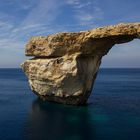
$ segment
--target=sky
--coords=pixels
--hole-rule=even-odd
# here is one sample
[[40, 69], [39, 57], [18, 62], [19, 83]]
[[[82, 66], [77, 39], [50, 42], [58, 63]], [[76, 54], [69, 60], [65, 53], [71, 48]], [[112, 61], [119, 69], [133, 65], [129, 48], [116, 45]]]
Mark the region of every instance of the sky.
[[[73, 32], [84, 30], [92, 29], [97, 27], [127, 22], [140, 22], [140, 0], [0, 0], [0, 68], [16, 68], [20, 67], [20, 63], [29, 58], [25, 56], [25, 45], [31, 36], [43, 36], [59, 32]], [[107, 55], [103, 57], [102, 63], [101, 67], [113, 67], [117, 68], [122, 67], [140, 67], [140, 40], [137, 39], [130, 42], [114, 46]]]

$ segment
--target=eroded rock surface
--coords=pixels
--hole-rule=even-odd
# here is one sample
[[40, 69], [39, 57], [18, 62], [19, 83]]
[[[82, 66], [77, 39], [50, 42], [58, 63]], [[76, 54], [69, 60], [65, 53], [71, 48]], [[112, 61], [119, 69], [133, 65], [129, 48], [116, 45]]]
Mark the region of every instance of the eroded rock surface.
[[26, 61], [22, 64], [22, 68], [25, 73], [29, 79], [29, 83], [32, 90], [35, 93], [44, 100], [52, 101], [60, 103], [75, 105], [85, 104], [91, 92], [93, 84], [97, 74], [101, 61], [102, 57], [111, 49], [113, 45], [128, 42], [134, 39], [140, 37], [140, 23], [132, 23], [128, 24], [120, 24], [112, 26], [103, 27], [91, 30], [74, 33], [60, 33], [52, 35], [45, 37], [34, 37], [30, 39], [26, 46], [26, 56], [34, 56], [34, 58]]

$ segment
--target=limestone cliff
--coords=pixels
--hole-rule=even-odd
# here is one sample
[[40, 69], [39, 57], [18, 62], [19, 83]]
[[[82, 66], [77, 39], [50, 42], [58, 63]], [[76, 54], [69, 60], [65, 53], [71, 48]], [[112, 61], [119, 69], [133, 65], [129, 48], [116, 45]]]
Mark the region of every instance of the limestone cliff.
[[128, 42], [134, 39], [140, 37], [140, 23], [131, 23], [127, 24], [120, 24], [113, 26], [108, 26], [86, 31], [71, 33], [60, 33], [52, 35], [45, 37], [34, 37], [30, 39], [26, 46], [26, 56], [34, 56], [34, 58], [26, 61], [22, 64], [22, 68], [25, 73], [29, 79], [29, 83], [33, 92], [37, 94], [41, 98], [44, 100], [52, 101], [65, 104], [78, 105], [86, 103], [87, 100], [91, 92], [93, 84], [97, 74], [101, 61], [102, 57], [111, 49], [113, 45]]

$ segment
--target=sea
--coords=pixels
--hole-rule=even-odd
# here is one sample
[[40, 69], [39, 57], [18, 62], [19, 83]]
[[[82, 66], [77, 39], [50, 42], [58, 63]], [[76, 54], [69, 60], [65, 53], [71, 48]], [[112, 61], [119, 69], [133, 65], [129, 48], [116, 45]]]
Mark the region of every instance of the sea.
[[48, 102], [44, 102], [38, 98], [29, 88], [28, 81], [21, 69], [0, 69], [0, 140], [140, 140], [140, 69], [111, 69], [103, 68], [99, 70], [97, 78], [95, 82], [93, 90], [91, 95], [86, 106], [71, 106]]

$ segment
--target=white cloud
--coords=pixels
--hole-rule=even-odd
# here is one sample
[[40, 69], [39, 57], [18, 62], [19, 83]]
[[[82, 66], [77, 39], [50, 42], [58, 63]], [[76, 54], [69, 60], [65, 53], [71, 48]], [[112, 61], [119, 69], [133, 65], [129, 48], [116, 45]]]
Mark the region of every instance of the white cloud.
[[103, 18], [103, 14], [104, 14], [102, 10], [97, 4], [95, 1], [92, 1], [88, 0], [90, 1], [74, 0], [68, 0], [67, 3], [69, 5], [73, 7], [73, 10], [75, 14], [74, 16], [78, 23], [83, 25], [87, 25], [87, 26], [92, 23], [94, 25], [97, 20], [102, 20]]
[[63, 31], [63, 27], [56, 28], [55, 20], [57, 16], [58, 16], [61, 11], [61, 8], [60, 8], [63, 4], [64, 3], [58, 0], [39, 0], [38, 3], [33, 6], [29, 5], [32, 7], [31, 9], [25, 17], [21, 22], [19, 25], [12, 29], [10, 36], [12, 38], [17, 39], [22, 38], [22, 37], [27, 39], [28, 38], [33, 35], [33, 36], [47, 34], [45, 35], [59, 31], [60, 31], [61, 28]]
[[61, 2], [57, 0], [42, 0], [38, 1], [38, 4], [31, 8], [33, 9], [31, 10], [23, 21], [21, 25], [22, 26], [33, 25], [31, 24], [45, 23], [50, 24], [56, 17], [59, 13], [60, 9], [58, 10], [57, 10], [61, 4]]
[[77, 5], [74, 6], [79, 9], [84, 8], [90, 5], [91, 4], [93, 3], [90, 2], [86, 2], [88, 3], [81, 3]]
[[89, 14], [85, 13], [87, 14], [83, 13], [84, 14], [81, 13], [77, 15], [77, 18], [81, 21], [89, 21], [93, 20], [93, 16], [90, 14]]
[[[0, 37], [0, 48], [8, 48], [17, 49], [24, 45], [25, 40], [27, 41], [28, 38], [33, 35], [35, 36], [36, 35], [46, 34], [56, 32], [59, 30], [54, 27], [53, 29], [53, 24], [52, 24], [56, 17], [59, 12], [57, 12], [57, 7], [58, 9], [61, 3], [60, 1], [58, 4], [58, 0], [39, 0], [38, 3], [35, 4], [35, 3], [31, 5], [31, 3], [27, 0], [25, 4], [21, 5], [22, 4], [18, 3], [22, 9], [26, 9], [32, 7], [32, 8], [29, 12], [25, 18], [20, 21], [20, 24], [16, 24], [13, 22], [14, 16], [13, 17], [10, 15], [0, 12], [0, 32], [1, 30]], [[12, 4], [14, 5], [17, 0], [10, 2], [11, 6]], [[34, 5], [34, 7], [31, 6]], [[11, 19], [13, 20], [8, 20]]]
[[0, 47], [1, 49], [10, 50], [14, 50], [12, 51], [16, 50], [20, 50], [24, 48], [25, 43], [22, 41], [15, 40], [11, 38], [7, 38], [9, 37], [5, 38], [1, 38], [0, 41]]
[[73, 5], [77, 5], [80, 4], [80, 0], [67, 0], [67, 2], [66, 0], [67, 4]]
[[0, 20], [0, 30], [1, 32], [5, 31], [9, 30], [8, 31], [13, 28], [13, 25], [7, 22], [3, 21]]

